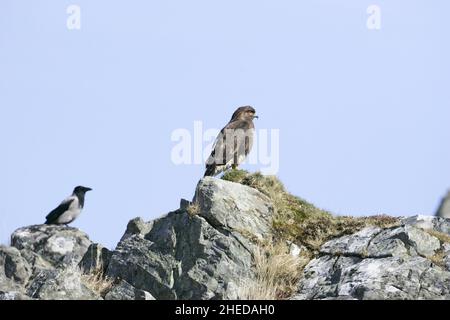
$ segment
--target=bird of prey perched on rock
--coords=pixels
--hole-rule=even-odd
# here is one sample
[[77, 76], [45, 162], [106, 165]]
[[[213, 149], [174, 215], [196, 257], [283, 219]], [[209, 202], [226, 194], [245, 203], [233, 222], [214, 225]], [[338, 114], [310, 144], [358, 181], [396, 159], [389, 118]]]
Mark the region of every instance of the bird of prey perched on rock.
[[258, 118], [255, 114], [256, 112], [254, 108], [250, 106], [244, 106], [239, 108], [234, 112], [230, 121], [221, 131], [214, 143], [212, 152], [206, 163], [206, 171], [204, 176], [215, 176], [231, 168], [235, 168], [243, 162], [251, 150], [253, 142], [254, 128], [253, 119]]
[[80, 186], [76, 186], [71, 196], [62, 201], [60, 205], [49, 213], [46, 217], [46, 221], [45, 224], [63, 224], [67, 225], [75, 220], [81, 212], [84, 206], [85, 197], [85, 193], [93, 189], [81, 186]]

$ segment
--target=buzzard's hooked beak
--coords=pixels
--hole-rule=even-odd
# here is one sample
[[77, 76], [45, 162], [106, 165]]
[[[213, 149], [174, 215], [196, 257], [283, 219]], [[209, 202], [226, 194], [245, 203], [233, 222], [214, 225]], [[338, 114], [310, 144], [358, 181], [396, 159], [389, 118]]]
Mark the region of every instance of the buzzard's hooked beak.
[[254, 118], [259, 119], [259, 116], [255, 115], [254, 114], [253, 118], [256, 119]]

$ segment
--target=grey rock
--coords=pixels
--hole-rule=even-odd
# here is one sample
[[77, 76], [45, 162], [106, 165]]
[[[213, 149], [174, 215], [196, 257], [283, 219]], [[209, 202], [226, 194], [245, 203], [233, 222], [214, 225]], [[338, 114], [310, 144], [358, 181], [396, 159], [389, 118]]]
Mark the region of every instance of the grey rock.
[[444, 233], [450, 234], [450, 219], [439, 217], [427, 216], [421, 215], [417, 215], [402, 219], [403, 224], [413, 226], [425, 230], [433, 230], [438, 231]]
[[147, 234], [151, 229], [154, 221], [146, 222], [141, 218], [139, 217], [136, 218], [131, 220], [127, 225], [126, 230], [124, 234], [121, 239], [121, 241], [126, 239], [136, 234], [143, 235]]
[[212, 225], [232, 231], [236, 231], [240, 233], [249, 231], [260, 240], [264, 240], [271, 230], [269, 221], [273, 212], [273, 207], [269, 198], [255, 189], [243, 185], [208, 177], [201, 180], [197, 186], [196, 197], [201, 211], [200, 215]]
[[13, 247], [1, 246], [0, 244], [0, 288], [5, 288], [6, 286], [5, 281], [15, 282], [19, 285], [25, 285], [30, 277], [31, 275], [31, 268], [27, 261], [22, 257], [20, 251]]
[[377, 258], [390, 257], [400, 257], [408, 255], [408, 249], [407, 244], [396, 236], [403, 235], [402, 230], [397, 230], [393, 231], [389, 230], [386, 235], [384, 231], [383, 234], [379, 235], [373, 239], [367, 248], [367, 257]]
[[1, 291], [0, 289], [0, 301], [3, 300], [31, 300], [30, 298], [21, 292], [19, 291]]
[[440, 241], [426, 232], [420, 229], [410, 225], [406, 225], [392, 229], [388, 229], [381, 232], [372, 239], [367, 249], [369, 257], [403, 256], [408, 254], [413, 255], [418, 254], [424, 256], [430, 256], [434, 255], [435, 251], [440, 248]]
[[122, 280], [111, 289], [105, 296], [105, 300], [156, 300], [151, 294], [146, 291], [138, 289], [134, 287], [125, 281]]
[[440, 268], [436, 267], [430, 267], [424, 271], [420, 279], [420, 288], [418, 298], [424, 300], [450, 300], [450, 274], [448, 271], [444, 271]]
[[76, 265], [80, 262], [91, 242], [86, 234], [77, 229], [64, 226], [44, 225], [37, 225], [18, 229], [11, 236], [11, 247], [0, 246], [0, 281], [1, 299], [13, 299], [18, 300], [30, 298], [37, 299], [99, 299], [98, 295], [85, 286], [82, 282], [80, 269]]
[[372, 227], [366, 228], [352, 235], [346, 236], [328, 241], [321, 247], [320, 252], [324, 254], [335, 255], [358, 256], [364, 256], [368, 255], [367, 249], [372, 238], [381, 232], [381, 228]]
[[380, 258], [381, 257], [402, 256], [410, 254], [417, 254], [425, 256], [432, 256], [440, 247], [440, 241], [426, 232], [420, 229], [410, 225], [404, 225], [404, 226], [383, 230], [379, 228], [373, 227], [366, 228], [354, 234], [329, 241], [322, 246], [320, 252], [323, 254], [368, 257]]
[[287, 243], [289, 250], [289, 254], [294, 257], [299, 257], [303, 252], [307, 252], [309, 250], [305, 247], [300, 245], [300, 246], [296, 244], [291, 242], [287, 242]]
[[440, 249], [441, 245], [439, 239], [422, 230], [415, 227], [410, 226], [406, 225], [403, 229], [408, 238], [409, 245], [412, 246], [417, 253], [422, 256], [427, 257], [434, 255], [438, 249]]
[[78, 229], [65, 226], [51, 225], [34, 225], [16, 230], [11, 237], [11, 244], [20, 251], [22, 256], [33, 266], [34, 272], [38, 272], [42, 270], [50, 270], [57, 267], [78, 264], [81, 260], [91, 243], [87, 235]]
[[331, 255], [325, 255], [311, 261], [305, 268], [302, 280], [300, 283], [298, 293], [292, 299], [325, 299], [337, 297], [337, 292], [339, 288], [339, 282], [342, 274], [342, 270], [355, 264], [359, 263], [362, 259], [357, 257], [333, 256]]
[[180, 209], [183, 209], [184, 210], [188, 208], [192, 203], [191, 201], [185, 199], [181, 199], [180, 202]]
[[415, 226], [416, 227], [425, 230], [431, 230], [435, 228], [435, 224], [436, 218], [432, 216], [418, 215], [414, 216], [408, 217], [402, 219], [402, 223], [405, 225]]
[[75, 266], [68, 266], [63, 269], [45, 270], [40, 272], [30, 283], [27, 290], [27, 295], [30, 297], [41, 300], [96, 300], [102, 298], [96, 293], [87, 287], [84, 281], [83, 283], [81, 270]]
[[107, 274], [110, 278], [121, 278], [136, 288], [149, 292], [157, 299], [232, 299], [238, 297], [237, 289], [240, 282], [253, 276], [252, 266], [252, 254], [256, 246], [252, 240], [266, 238], [270, 230], [270, 221], [273, 209], [268, 198], [256, 190], [242, 185], [213, 178], [204, 178], [198, 185], [195, 200], [200, 207], [200, 214], [191, 217], [186, 211], [181, 209], [148, 223], [136, 218], [128, 224], [127, 230], [112, 255]]
[[444, 257], [443, 261], [445, 265], [446, 270], [449, 271], [450, 271], [450, 243], [444, 243], [442, 247], [443, 253], [444, 253]]
[[105, 273], [108, 267], [112, 252], [106, 248], [99, 244], [91, 244], [87, 250], [81, 261], [79, 265], [84, 273], [89, 273], [100, 270]]
[[450, 218], [450, 189], [447, 194], [442, 200], [440, 205], [437, 211], [436, 215], [443, 218]]
[[448, 291], [450, 285], [447, 280], [450, 274], [439, 268], [433, 268], [430, 261], [422, 257], [417, 256], [406, 259], [399, 257], [392, 257], [375, 259], [371, 258], [362, 259], [343, 257], [333, 257], [327, 256], [328, 261], [323, 257], [310, 263], [305, 270], [305, 279], [301, 281], [299, 292], [295, 299], [325, 299], [345, 297], [364, 300], [385, 299], [435, 299], [450, 298]]
[[139, 290], [135, 289], [135, 300], [156, 300], [150, 293], [143, 290]]
[[320, 251], [321, 256], [311, 261], [305, 268], [297, 293], [292, 299], [356, 299], [363, 300], [386, 299], [450, 299], [450, 274], [448, 266], [444, 269], [432, 262], [431, 257], [437, 253], [444, 252], [444, 264], [449, 263], [450, 244], [441, 244], [439, 240], [423, 229], [445, 230], [446, 221], [441, 218], [426, 218], [418, 216], [408, 218], [403, 220], [403, 225], [382, 230], [378, 228], [367, 228], [354, 234], [329, 241], [323, 245]]

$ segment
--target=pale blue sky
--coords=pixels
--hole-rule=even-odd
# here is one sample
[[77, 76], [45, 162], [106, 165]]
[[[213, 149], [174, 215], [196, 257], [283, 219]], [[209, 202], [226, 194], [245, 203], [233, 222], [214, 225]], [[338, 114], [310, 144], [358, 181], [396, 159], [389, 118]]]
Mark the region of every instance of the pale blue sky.
[[[384, 213], [395, 215], [433, 214], [440, 198], [450, 186], [450, 89], [449, 1], [282, 0], [172, 1], [2, 0], [0, 4], [0, 147], [0, 242], [6, 243], [16, 227], [44, 222], [44, 216], [79, 184], [94, 188], [87, 196], [85, 211], [73, 225], [87, 232], [92, 239], [113, 248], [122, 235], [129, 220], [137, 216], [150, 220], [178, 207], [180, 198], [190, 198], [203, 171], [203, 165], [175, 166], [171, 161], [171, 132], [178, 128], [192, 129], [194, 120], [202, 120], [206, 127], [221, 128], [237, 106], [251, 104], [259, 112], [258, 128], [280, 129], [280, 177], [291, 192], [338, 214], [364, 215]], [[81, 31], [69, 31], [66, 27], [66, 9], [71, 3], [81, 6]], [[382, 12], [381, 31], [368, 30], [366, 8], [372, 4], [380, 5]], [[258, 165], [247, 168], [257, 171]]]

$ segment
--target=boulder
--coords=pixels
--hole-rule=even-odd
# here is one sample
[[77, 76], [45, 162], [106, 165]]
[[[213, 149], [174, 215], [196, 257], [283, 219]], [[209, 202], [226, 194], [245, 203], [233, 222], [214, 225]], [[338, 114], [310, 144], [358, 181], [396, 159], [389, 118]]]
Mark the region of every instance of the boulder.
[[105, 300], [155, 300], [155, 298], [149, 293], [143, 290], [137, 289], [125, 281], [121, 280], [118, 284], [114, 285], [112, 289], [105, 295]]
[[101, 270], [102, 273], [105, 273], [109, 264], [112, 252], [106, 248], [99, 244], [95, 243], [90, 245], [82, 259], [79, 264], [80, 267], [84, 273], [88, 273], [97, 271]]
[[[99, 244], [91, 242], [86, 234], [76, 228], [52, 225], [37, 225], [18, 229], [12, 234], [10, 246], [0, 246], [0, 300], [83, 300], [230, 299], [246, 298], [244, 287], [257, 281], [254, 254], [261, 251], [262, 244], [272, 243], [272, 221], [274, 209], [269, 197], [253, 188], [215, 178], [207, 177], [199, 181], [193, 201], [181, 200], [180, 208], [148, 223], [141, 218], [131, 220], [116, 248], [111, 251]], [[331, 239], [312, 252], [309, 248], [284, 239], [287, 251], [293, 257], [312, 259], [303, 270], [292, 299], [343, 300], [406, 299], [450, 299], [450, 219], [428, 216], [403, 217], [392, 227], [367, 227], [352, 234]], [[260, 283], [258, 289], [268, 289], [271, 285]]]
[[51, 270], [44, 270], [42, 271], [34, 277], [28, 286], [27, 291], [27, 295], [32, 298], [42, 300], [94, 300], [101, 299], [100, 295], [92, 290], [83, 282], [81, 270], [75, 266], [62, 268]]
[[11, 237], [11, 245], [19, 250], [21, 254], [33, 267], [35, 273], [44, 270], [51, 270], [55, 268], [78, 264], [83, 257], [91, 243], [87, 235], [83, 232], [75, 228], [65, 226], [53, 225], [34, 225], [16, 230]]
[[4, 291], [0, 290], [0, 301], [3, 300], [31, 300], [29, 297], [21, 292], [17, 291]]
[[450, 259], [450, 245], [441, 241], [427, 230], [439, 231], [446, 230], [447, 220], [440, 218], [427, 218], [419, 216], [404, 219], [401, 226], [386, 229], [374, 228], [366, 228], [354, 234], [329, 241], [321, 247], [320, 256], [310, 262], [305, 268], [297, 293], [292, 299], [359, 299], [363, 300], [384, 299], [450, 299], [450, 274], [448, 266]]
[[0, 288], [4, 289], [8, 287], [19, 287], [25, 285], [28, 281], [31, 275], [31, 267], [28, 263], [22, 256], [19, 250], [13, 247], [0, 246]]
[[136, 288], [149, 292], [157, 299], [229, 299], [238, 298], [237, 289], [241, 282], [252, 277], [252, 254], [255, 249], [255, 241], [266, 239], [270, 232], [273, 209], [271, 202], [267, 197], [255, 189], [239, 184], [208, 177], [200, 181], [197, 187], [194, 205], [198, 206], [197, 214], [190, 213], [188, 208], [177, 210], [147, 224], [141, 219], [135, 219], [130, 222], [124, 235], [112, 255], [107, 271], [107, 276], [122, 279]]
[[82, 273], [78, 265], [82, 259], [91, 243], [87, 235], [78, 229], [65, 226], [49, 225], [34, 225], [16, 230], [11, 237], [11, 247], [0, 246], [0, 299], [7, 300], [40, 299], [44, 300], [63, 299], [98, 299], [99, 295], [88, 288], [82, 281]]
[[423, 230], [432, 230], [440, 232], [447, 234], [450, 234], [450, 219], [439, 217], [420, 215], [408, 217], [402, 219], [403, 224], [407, 225], [414, 226]]

